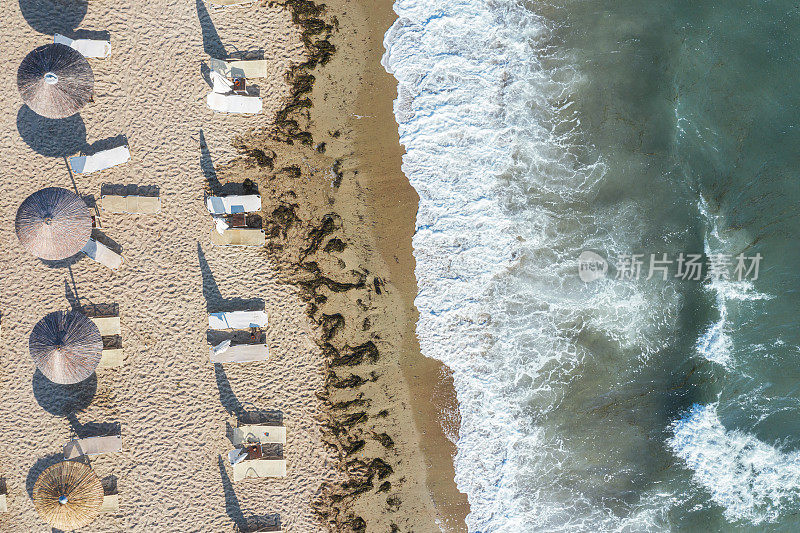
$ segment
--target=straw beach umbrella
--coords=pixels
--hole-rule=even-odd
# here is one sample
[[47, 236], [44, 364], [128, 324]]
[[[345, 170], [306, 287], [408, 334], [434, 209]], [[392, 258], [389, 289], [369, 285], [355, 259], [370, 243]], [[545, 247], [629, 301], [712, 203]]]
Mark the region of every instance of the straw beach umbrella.
[[92, 375], [100, 361], [103, 347], [102, 337], [97, 326], [88, 318], [81, 313], [58, 311], [46, 315], [34, 327], [29, 340], [29, 351], [38, 369], [51, 381], [61, 384], [72, 384], [81, 382]]
[[33, 500], [35, 507], [41, 518], [53, 527], [62, 530], [71, 531], [85, 526], [91, 522], [99, 515], [103, 500], [104, 492], [101, 482], [90, 466], [83, 463], [72, 461], [64, 461], [49, 467], [40, 474], [33, 488]]
[[48, 260], [59, 260], [67, 258], [81, 251], [91, 238], [92, 224], [87, 205], [78, 195], [66, 189], [52, 187], [40, 190], [25, 199], [17, 211], [15, 226], [18, 238], [25, 248], [38, 257]]
[[77, 51], [66, 45], [54, 43], [36, 48], [25, 57], [19, 67], [17, 77], [17, 85], [23, 100], [33, 111], [42, 116], [53, 119], [67, 118], [78, 112], [92, 98], [94, 78], [92, 70], [87, 60]]

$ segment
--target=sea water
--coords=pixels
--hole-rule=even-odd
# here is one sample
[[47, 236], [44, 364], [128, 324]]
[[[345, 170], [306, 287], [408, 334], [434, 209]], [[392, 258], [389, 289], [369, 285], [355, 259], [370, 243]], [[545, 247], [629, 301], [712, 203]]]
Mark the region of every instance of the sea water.
[[[417, 332], [424, 353], [452, 367], [462, 420], [455, 461], [457, 485], [470, 499], [470, 532], [583, 531], [800, 531], [800, 370], [798, 206], [800, 192], [800, 6], [790, 0], [396, 0], [397, 21], [385, 36], [384, 66], [399, 80], [395, 112], [406, 153], [402, 168], [421, 197], [414, 246], [420, 315]], [[616, 280], [614, 259], [630, 254], [762, 255], [758, 278], [686, 280], [674, 276]], [[587, 283], [578, 276], [578, 256], [589, 249], [609, 261], [608, 275]]]

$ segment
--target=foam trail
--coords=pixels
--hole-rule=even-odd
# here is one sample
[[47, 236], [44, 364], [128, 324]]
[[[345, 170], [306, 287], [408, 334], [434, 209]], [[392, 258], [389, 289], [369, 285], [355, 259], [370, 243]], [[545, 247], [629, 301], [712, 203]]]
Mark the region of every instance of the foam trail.
[[682, 418], [673, 424], [674, 433], [667, 443], [678, 457], [693, 471], [693, 479], [710, 493], [714, 502], [723, 507], [726, 518], [732, 521], [747, 520], [755, 524], [774, 522], [779, 519], [782, 506], [796, 507], [800, 500], [800, 452], [786, 452], [760, 441], [752, 435], [736, 430], [727, 430], [722, 424], [717, 414], [718, 403], [707, 405], [696, 405]]

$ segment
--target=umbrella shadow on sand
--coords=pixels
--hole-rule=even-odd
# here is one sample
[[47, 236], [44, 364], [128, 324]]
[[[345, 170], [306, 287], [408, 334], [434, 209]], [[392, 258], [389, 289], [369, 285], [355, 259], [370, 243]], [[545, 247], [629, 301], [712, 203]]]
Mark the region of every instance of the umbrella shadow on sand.
[[[283, 412], [276, 410], [258, 409], [249, 402], [244, 403], [239, 400], [234, 392], [231, 384], [221, 363], [215, 363], [214, 366], [216, 381], [221, 404], [229, 414], [235, 416], [238, 421], [243, 424], [258, 424], [281, 425], [283, 420]], [[226, 422], [228, 439], [232, 439], [233, 428]], [[249, 410], [246, 406], [252, 407]]]
[[63, 454], [60, 453], [54, 454], [38, 459], [34, 465], [29, 470], [26, 480], [26, 490], [30, 498], [33, 498], [33, 490], [36, 482], [41, 473], [48, 468], [64, 460]]
[[87, 134], [85, 124], [79, 114], [63, 119], [51, 119], [38, 115], [25, 104], [20, 109], [17, 116], [17, 128], [21, 137], [28, 146], [38, 154], [48, 157], [65, 157], [78, 153], [86, 147]]
[[244, 310], [251, 311], [262, 311], [265, 307], [265, 301], [261, 298], [224, 298], [221, 293], [206, 258], [199, 241], [197, 247], [199, 263], [202, 275], [203, 289], [203, 293], [207, 306], [207, 312], [240, 311]]
[[196, 0], [196, 6], [199, 22], [201, 27], [204, 52], [210, 57], [224, 60], [227, 56], [226, 50], [217, 31], [203, 0]]
[[33, 376], [32, 383], [35, 398], [38, 404], [47, 412], [55, 416], [67, 416], [73, 413], [85, 410], [91, 403], [97, 391], [97, 377], [95, 373], [85, 380], [76, 384], [66, 385], [58, 384], [49, 380], [38, 368]]
[[88, 9], [88, 0], [19, 0], [20, 11], [28, 24], [35, 30], [43, 34], [52, 35], [59, 33], [68, 35], [83, 21]]
[[68, 258], [61, 260], [47, 260], [40, 258], [38, 258], [41, 263], [50, 268], [68, 268], [76, 264], [85, 257], [85, 255], [82, 251]]
[[217, 176], [216, 171], [202, 128], [199, 133], [200, 154], [200, 166], [208, 187], [213, 195], [220, 195], [222, 192], [222, 185]]
[[225, 499], [226, 512], [235, 525], [237, 532], [246, 533], [277, 531], [281, 531], [281, 523], [279, 514], [258, 515], [245, 516], [237, 497], [231, 480], [226, 470], [225, 463], [220, 455], [218, 462]]

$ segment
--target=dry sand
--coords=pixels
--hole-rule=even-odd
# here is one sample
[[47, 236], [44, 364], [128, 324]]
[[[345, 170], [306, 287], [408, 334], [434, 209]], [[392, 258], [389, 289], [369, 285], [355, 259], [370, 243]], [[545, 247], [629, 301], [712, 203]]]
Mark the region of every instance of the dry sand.
[[[230, 140], [234, 134], [251, 127], [268, 125], [287, 94], [282, 72], [302, 59], [303, 47], [286, 11], [280, 6], [233, 9], [208, 15], [202, 2], [166, 0], [83, 1], [79, 0], [22, 0], [24, 11], [12, 0], [4, 11], [0, 88], [0, 169], [0, 207], [2, 348], [0, 378], [2, 382], [0, 472], [8, 488], [8, 514], [0, 515], [1, 531], [50, 531], [35, 511], [29, 495], [39, 471], [58, 460], [62, 445], [75, 433], [84, 437], [118, 422], [123, 435], [124, 451], [91, 460], [100, 478], [115, 477], [121, 501], [120, 514], [103, 516], [83, 531], [232, 531], [235, 523], [279, 521], [289, 531], [315, 531], [321, 528], [310, 506], [325, 479], [335, 479], [333, 459], [320, 440], [321, 406], [314, 393], [324, 385], [324, 364], [295, 288], [274, 281], [274, 270], [264, 251], [212, 247], [208, 237], [212, 225], [203, 203], [204, 171], [235, 156]], [[164, 212], [155, 216], [103, 215], [103, 235], [120, 246], [127, 262], [117, 274], [84, 257], [69, 267], [50, 268], [24, 250], [14, 235], [16, 207], [31, 193], [46, 186], [74, 187], [63, 159], [48, 156], [79, 149], [84, 142], [99, 148], [103, 140], [126, 135], [133, 155], [129, 164], [95, 174], [74, 176], [75, 186], [81, 195], [98, 198], [103, 184], [159, 186]], [[36, 373], [26, 345], [33, 325], [49, 311], [70, 309], [75, 304], [118, 303], [125, 356], [123, 368], [100, 371], [81, 388], [93, 399], [70, 420], [47, 412], [58, 410], [50, 385]], [[74, 37], [76, 29], [108, 32], [113, 48], [111, 59], [91, 62], [96, 78], [96, 100], [71, 120], [67, 132], [40, 131], [52, 127], [22, 106], [15, 84], [17, 66], [30, 49], [50, 42], [55, 31]], [[236, 413], [258, 409], [274, 411], [287, 426], [288, 477], [281, 480], [247, 480], [233, 484], [219, 456], [232, 447], [226, 438], [226, 422], [233, 422]], [[205, 51], [217, 51], [261, 50], [269, 60], [271, 77], [259, 84], [266, 108], [257, 118], [214, 114], [204, 106], [208, 87], [200, 74]], [[270, 314], [268, 333], [271, 361], [216, 368], [208, 362], [206, 310], [223, 310], [262, 303]]]

